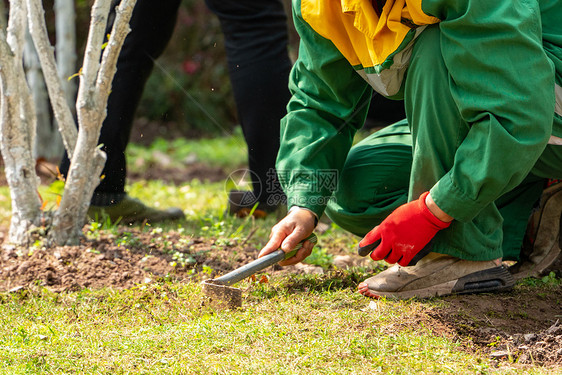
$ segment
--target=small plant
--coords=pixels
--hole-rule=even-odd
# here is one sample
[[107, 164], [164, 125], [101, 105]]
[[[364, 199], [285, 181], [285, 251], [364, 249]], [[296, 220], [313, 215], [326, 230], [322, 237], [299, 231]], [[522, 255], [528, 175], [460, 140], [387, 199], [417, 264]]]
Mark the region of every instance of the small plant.
[[101, 235], [104, 231], [115, 234], [118, 232], [118, 225], [120, 220], [113, 222], [111, 220], [108, 216], [105, 216], [101, 218], [96, 217], [95, 220], [89, 222], [85, 227], [85, 234], [87, 239], [92, 240], [99, 240]]
[[210, 266], [204, 265], [202, 267], [202, 273], [210, 277], [212, 274], [214, 270]]
[[142, 247], [142, 242], [133, 234], [129, 232], [123, 232], [120, 237], [116, 239], [116, 244], [121, 247], [129, 248], [133, 247], [134, 248]]
[[326, 249], [316, 246], [313, 250], [310, 256], [303, 261], [308, 264], [319, 266], [325, 269], [331, 268], [333, 263], [334, 256], [328, 253]]
[[100, 238], [102, 227], [103, 229], [103, 224], [97, 221], [92, 221], [86, 228], [86, 237], [90, 240], [96, 240]]
[[172, 255], [172, 259], [175, 260], [169, 264], [174, 267], [179, 266], [183, 267], [195, 265], [197, 261], [196, 260], [192, 255], [188, 254], [178, 251], [174, 251]]
[[541, 277], [541, 282], [542, 282], [546, 285], [550, 285], [555, 286], [559, 285], [562, 283], [562, 279], [558, 279], [556, 276], [555, 272], [552, 271], [547, 275], [542, 278]]
[[501, 338], [500, 336], [496, 336], [494, 340], [491, 342], [487, 344], [487, 346], [492, 347], [498, 347], [501, 343]]
[[527, 278], [522, 281], [523, 285], [532, 286], [534, 287], [539, 286], [557, 286], [562, 284], [562, 279], [558, 278], [557, 277], [556, 273], [553, 271], [539, 279], [533, 278]]

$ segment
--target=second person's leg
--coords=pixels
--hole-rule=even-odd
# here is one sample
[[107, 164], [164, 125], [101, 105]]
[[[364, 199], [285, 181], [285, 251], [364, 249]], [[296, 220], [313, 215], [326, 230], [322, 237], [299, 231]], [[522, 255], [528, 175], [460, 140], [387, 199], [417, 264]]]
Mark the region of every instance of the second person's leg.
[[248, 159], [253, 178], [253, 192], [262, 209], [271, 210], [278, 206], [284, 197], [275, 172], [275, 161], [279, 147], [280, 119], [286, 114], [286, 106], [290, 96], [288, 88], [288, 77], [291, 65], [287, 50], [288, 40], [287, 17], [282, 2], [278, 0], [206, 0], [207, 5], [219, 18], [224, 36], [230, 77], [240, 122], [248, 148]]

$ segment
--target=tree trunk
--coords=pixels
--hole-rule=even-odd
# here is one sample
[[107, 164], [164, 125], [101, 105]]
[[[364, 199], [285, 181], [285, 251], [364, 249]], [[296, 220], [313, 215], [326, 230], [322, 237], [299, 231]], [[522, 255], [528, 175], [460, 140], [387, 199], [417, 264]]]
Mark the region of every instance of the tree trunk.
[[55, 46], [59, 79], [60, 78], [67, 103], [73, 108], [76, 100], [77, 80], [73, 79], [69, 80], [69, 77], [73, 76], [77, 71], [76, 63], [77, 59], [76, 54], [76, 40], [75, 11], [74, 0], [55, 0], [56, 34], [56, 46]]
[[[9, 241], [18, 244], [25, 244], [30, 238], [30, 229], [38, 225], [47, 225], [49, 243], [64, 244], [76, 244], [80, 235], [93, 191], [99, 182], [99, 176], [105, 162], [105, 154], [97, 148], [98, 139], [116, 66], [117, 58], [129, 29], [128, 23], [136, 0], [123, 0], [117, 11], [117, 16], [107, 46], [103, 49], [104, 34], [111, 0], [96, 0], [92, 10], [92, 17], [77, 102], [79, 129], [77, 133], [72, 114], [65, 95], [64, 85], [66, 72], [57, 69], [53, 49], [48, 40], [41, 0], [11, 0], [7, 35], [0, 29], [0, 75], [2, 100], [1, 107], [1, 149], [5, 162], [6, 176], [11, 189], [13, 213]], [[32, 153], [35, 130], [35, 111], [25, 79], [22, 58], [26, 26], [26, 12], [30, 33], [44, 74], [47, 90], [65, 147], [72, 161], [60, 207], [52, 214], [52, 222], [41, 212], [41, 203], [37, 193], [38, 179], [35, 172]], [[104, 56], [100, 60], [101, 50]]]
[[25, 3], [21, 1], [12, 1], [10, 8], [10, 15], [8, 24], [7, 35], [1, 29], [0, 36], [0, 74], [2, 98], [1, 113], [1, 149], [4, 160], [6, 177], [10, 188], [12, 204], [12, 216], [9, 235], [10, 241], [25, 244], [29, 238], [30, 229], [41, 222], [40, 200], [37, 191], [39, 180], [35, 172], [35, 164], [31, 153], [34, 133], [34, 112], [24, 75], [24, 71], [22, 63], [22, 53], [25, 30]]
[[[103, 121], [106, 115], [107, 100], [116, 68], [117, 59], [125, 38], [129, 31], [129, 22], [136, 0], [123, 0], [116, 12], [116, 17], [109, 41], [106, 46], [100, 64], [100, 59], [109, 10], [110, 2], [101, 0], [95, 2], [92, 8], [92, 21], [90, 27], [83, 68], [80, 80], [77, 103], [77, 111], [79, 130], [76, 150], [72, 157], [65, 190], [60, 206], [55, 214], [53, 224], [53, 238], [58, 244], [65, 240], [74, 242], [83, 225], [94, 189], [99, 183], [99, 177], [105, 162], [105, 158], [95, 157], [92, 163], [92, 155], [99, 155], [99, 151], [96, 147]], [[80, 202], [80, 206], [75, 210], [69, 209]], [[92, 183], [92, 178], [97, 179], [96, 183]]]

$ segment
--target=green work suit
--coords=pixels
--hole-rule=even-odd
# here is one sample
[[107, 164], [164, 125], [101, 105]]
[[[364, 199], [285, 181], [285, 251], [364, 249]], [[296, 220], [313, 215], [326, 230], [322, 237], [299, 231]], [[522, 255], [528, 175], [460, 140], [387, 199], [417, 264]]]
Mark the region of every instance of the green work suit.
[[286, 117], [282, 120], [281, 143], [277, 167], [290, 207], [295, 205], [309, 209], [319, 216], [324, 212], [337, 224], [358, 235], [363, 235], [379, 223], [398, 206], [418, 197], [428, 189], [439, 207], [455, 219], [450, 227], [438, 233], [431, 244], [434, 251], [469, 260], [516, 259], [528, 216], [543, 187], [544, 178], [562, 178], [562, 146], [546, 145], [550, 137], [562, 135], [562, 117], [555, 96], [562, 82], [562, 2], [550, 1], [422, 1], [423, 12], [441, 19], [440, 23], [429, 26], [417, 37], [400, 95], [404, 98], [408, 120], [381, 130], [351, 148], [355, 132], [362, 126], [372, 93], [370, 86], [345, 59], [332, 42], [316, 33], [300, 15], [300, 0], [293, 3], [295, 25], [301, 37], [299, 56], [291, 74], [290, 88], [293, 94]]

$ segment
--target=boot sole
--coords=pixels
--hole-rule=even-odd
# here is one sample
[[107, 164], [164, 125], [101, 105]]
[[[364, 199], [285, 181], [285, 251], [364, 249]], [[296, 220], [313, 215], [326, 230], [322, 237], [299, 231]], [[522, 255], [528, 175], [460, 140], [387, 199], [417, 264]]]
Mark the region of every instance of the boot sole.
[[426, 288], [413, 290], [390, 292], [381, 292], [369, 289], [365, 283], [359, 284], [358, 288], [360, 293], [368, 297], [374, 298], [387, 297], [400, 299], [440, 297], [455, 294], [470, 294], [508, 291], [514, 286], [515, 280], [506, 267], [500, 266], [466, 275], [460, 278]]

